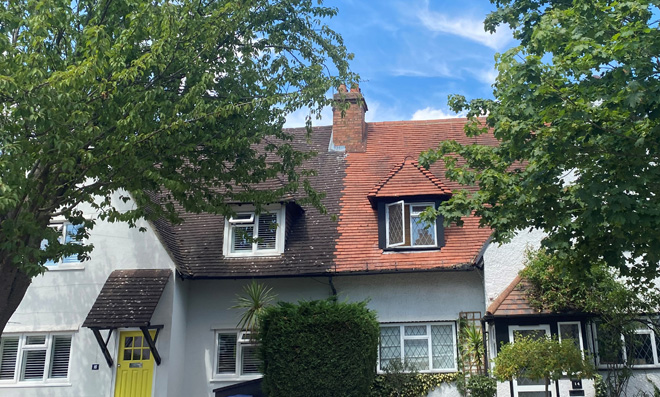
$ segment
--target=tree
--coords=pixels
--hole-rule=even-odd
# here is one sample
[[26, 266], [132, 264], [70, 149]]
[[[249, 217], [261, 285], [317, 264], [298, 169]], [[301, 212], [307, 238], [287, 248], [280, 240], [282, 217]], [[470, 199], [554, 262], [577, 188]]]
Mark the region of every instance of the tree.
[[516, 378], [527, 378], [533, 380], [545, 380], [545, 395], [550, 396], [548, 389], [551, 381], [559, 380], [565, 374], [571, 378], [588, 378], [593, 376], [594, 370], [589, 360], [582, 357], [582, 353], [572, 340], [568, 339], [560, 342], [556, 339], [547, 337], [535, 338], [531, 336], [521, 336], [516, 338], [515, 343], [508, 343], [503, 345], [494, 361], [495, 365], [493, 373], [499, 381], [510, 381]]
[[[231, 213], [227, 199], [261, 203], [276, 201], [285, 193], [304, 188], [311, 201], [319, 201], [296, 168], [311, 154], [298, 151], [291, 145], [291, 135], [281, 130], [286, 113], [307, 105], [317, 114], [328, 101], [326, 91], [342, 82], [357, 79], [348, 69], [348, 55], [341, 38], [323, 22], [337, 12], [312, 0], [177, 1], [79, 0], [70, 1], [0, 1], [0, 248], [0, 333], [23, 297], [32, 277], [45, 272], [45, 260], [76, 254], [85, 260], [93, 246], [57, 242], [58, 233], [47, 227], [55, 215], [82, 226], [75, 237], [86, 237], [95, 220], [84, 219], [78, 205], [85, 202], [96, 211], [98, 220], [134, 224], [139, 218], [178, 220], [177, 210]], [[283, 186], [269, 191], [257, 191], [257, 183], [278, 176]], [[135, 204], [129, 212], [119, 211], [111, 198], [116, 195]], [[163, 202], [152, 203], [150, 192], [165, 191]], [[44, 250], [39, 249], [43, 239], [49, 243]]]
[[480, 190], [457, 192], [440, 210], [449, 222], [460, 221], [459, 217], [474, 211], [483, 224], [493, 228], [495, 242], [506, 242], [517, 230], [536, 228], [547, 232], [542, 246], [576, 269], [588, 268], [587, 264], [600, 261], [641, 283], [657, 277], [660, 258], [660, 135], [660, 35], [656, 2], [636, 0], [624, 2], [608, 1], [491, 0], [498, 8], [486, 18], [485, 28], [492, 32], [500, 25], [508, 24], [521, 44], [496, 57], [498, 76], [494, 85], [494, 99], [468, 99], [457, 95], [450, 97], [450, 105], [456, 111], [466, 111], [470, 120], [465, 132], [471, 137], [492, 131], [500, 146], [488, 147], [447, 142], [421, 156], [424, 166], [444, 158], [449, 179], [468, 185], [478, 185]]

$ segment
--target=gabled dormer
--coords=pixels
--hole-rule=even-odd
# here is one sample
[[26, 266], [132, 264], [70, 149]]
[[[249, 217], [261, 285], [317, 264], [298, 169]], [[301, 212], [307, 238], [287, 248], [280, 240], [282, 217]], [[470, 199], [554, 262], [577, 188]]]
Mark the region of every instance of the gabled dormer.
[[444, 234], [443, 219], [440, 215], [433, 223], [424, 222], [421, 217], [422, 212], [429, 207], [438, 208], [441, 203], [449, 199], [452, 193], [436, 176], [413, 160], [409, 159], [395, 165], [385, 177], [368, 193], [368, 198], [373, 208], [378, 211], [379, 236], [379, 248], [386, 250], [424, 250], [441, 248], [444, 244]]

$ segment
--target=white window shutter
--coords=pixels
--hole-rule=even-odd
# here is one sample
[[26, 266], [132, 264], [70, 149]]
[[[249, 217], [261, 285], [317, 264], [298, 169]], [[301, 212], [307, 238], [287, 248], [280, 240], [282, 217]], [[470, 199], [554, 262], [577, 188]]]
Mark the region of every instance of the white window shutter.
[[217, 368], [217, 374], [228, 374], [236, 373], [236, 355], [237, 335], [235, 334], [218, 334]]
[[51, 357], [51, 364], [49, 374], [49, 378], [68, 378], [68, 371], [71, 347], [71, 336], [53, 336], [52, 352]]
[[276, 243], [278, 230], [277, 219], [277, 215], [274, 213], [263, 213], [259, 215], [258, 224], [258, 237], [257, 250], [263, 250], [276, 249], [277, 247]]
[[21, 380], [43, 380], [46, 361], [46, 349], [32, 350], [23, 350]]
[[387, 239], [387, 247], [394, 247], [404, 245], [406, 232], [405, 227], [405, 223], [404, 200], [396, 202], [387, 205], [386, 223], [387, 225], [386, 231]]
[[0, 345], [0, 380], [13, 380], [15, 376], [16, 364], [18, 351], [19, 339], [18, 337], [2, 337]]

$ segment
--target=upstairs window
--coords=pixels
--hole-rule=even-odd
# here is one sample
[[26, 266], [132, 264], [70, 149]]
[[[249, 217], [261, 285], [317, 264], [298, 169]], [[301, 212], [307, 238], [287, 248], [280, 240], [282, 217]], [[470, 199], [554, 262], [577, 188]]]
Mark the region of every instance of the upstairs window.
[[261, 256], [276, 255], [283, 252], [284, 238], [284, 229], [283, 225], [284, 217], [284, 209], [279, 209], [275, 211], [265, 212], [258, 214], [252, 211], [250, 212], [239, 212], [231, 218], [227, 219], [225, 227], [225, 237], [224, 252], [226, 256]]
[[[75, 225], [68, 222], [52, 223], [50, 227], [60, 233], [58, 240], [61, 244], [66, 244], [70, 243], [77, 244], [82, 244], [82, 241], [77, 238], [77, 234], [82, 225]], [[51, 268], [57, 267], [60, 265], [78, 265], [80, 262], [77, 255], [72, 255], [61, 258], [59, 262], [56, 262], [52, 260], [48, 260], [44, 265]], [[42, 250], [48, 246], [48, 240], [42, 240], [41, 245]]]
[[385, 226], [386, 248], [402, 247], [417, 248], [438, 247], [437, 229], [436, 220], [430, 223], [422, 221], [421, 213], [429, 207], [434, 207], [435, 203], [427, 203], [406, 202], [402, 200], [385, 205]]

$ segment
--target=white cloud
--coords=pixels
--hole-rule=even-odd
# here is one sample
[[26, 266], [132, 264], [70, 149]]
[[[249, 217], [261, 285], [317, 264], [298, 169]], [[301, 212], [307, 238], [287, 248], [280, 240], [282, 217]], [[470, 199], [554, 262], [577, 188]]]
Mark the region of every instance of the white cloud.
[[[283, 128], [288, 128], [305, 127], [306, 117], [310, 115], [310, 111], [309, 108], [300, 108], [286, 116], [286, 121]], [[321, 113], [321, 119], [317, 119], [313, 115], [312, 122], [312, 126], [323, 126], [332, 124], [332, 108], [328, 106], [323, 109]]]
[[499, 51], [505, 48], [512, 39], [511, 30], [502, 25], [495, 34], [484, 31], [483, 18], [457, 17], [430, 10], [428, 2], [418, 11], [417, 16], [424, 26], [431, 31], [459, 36]]
[[411, 120], [425, 120], [442, 119], [453, 118], [464, 117], [464, 115], [447, 112], [441, 109], [437, 109], [429, 107], [415, 111], [413, 115]]

